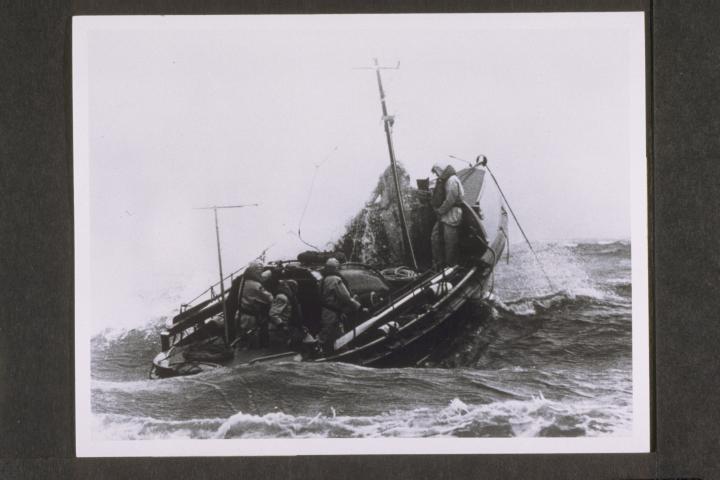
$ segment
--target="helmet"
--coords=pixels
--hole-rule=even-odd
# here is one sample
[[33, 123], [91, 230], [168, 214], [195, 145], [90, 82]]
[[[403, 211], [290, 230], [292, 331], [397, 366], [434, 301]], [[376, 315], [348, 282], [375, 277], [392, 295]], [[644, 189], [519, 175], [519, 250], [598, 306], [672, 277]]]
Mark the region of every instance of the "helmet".
[[244, 274], [246, 279], [250, 279], [260, 281], [262, 281], [262, 274], [263, 264], [258, 261], [254, 261], [249, 264], [245, 270]]
[[332, 257], [326, 261], [326, 262], [325, 266], [329, 268], [335, 269], [339, 269], [340, 263], [336, 258]]

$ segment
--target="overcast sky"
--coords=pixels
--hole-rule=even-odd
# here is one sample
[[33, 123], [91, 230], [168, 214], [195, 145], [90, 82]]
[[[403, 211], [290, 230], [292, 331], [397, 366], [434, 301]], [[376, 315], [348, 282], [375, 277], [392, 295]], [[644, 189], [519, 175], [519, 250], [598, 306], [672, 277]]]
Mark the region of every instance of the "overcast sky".
[[450, 162], [449, 154], [471, 159], [484, 153], [531, 239], [630, 238], [630, 164], [644, 161], [642, 14], [590, 14], [322, 16], [243, 17], [159, 17], [106, 19], [87, 30], [87, 57], [73, 60], [86, 63], [87, 75], [87, 101], [91, 258], [93, 280], [113, 273], [114, 287], [97, 287], [109, 304], [145, 285], [189, 274], [214, 281], [217, 262], [212, 212], [192, 209], [208, 205], [259, 203], [261, 207], [219, 212], [226, 271], [239, 266], [273, 243], [269, 257], [291, 257], [304, 247], [294, 237], [317, 164], [322, 163], [302, 227], [304, 238], [320, 246], [338, 237], [346, 221], [363, 205], [388, 161], [376, 83], [372, 70], [359, 70], [377, 57], [385, 66], [400, 63], [400, 69], [383, 71], [389, 111], [396, 116], [394, 134], [396, 154], [414, 179], [427, 177], [433, 162]]

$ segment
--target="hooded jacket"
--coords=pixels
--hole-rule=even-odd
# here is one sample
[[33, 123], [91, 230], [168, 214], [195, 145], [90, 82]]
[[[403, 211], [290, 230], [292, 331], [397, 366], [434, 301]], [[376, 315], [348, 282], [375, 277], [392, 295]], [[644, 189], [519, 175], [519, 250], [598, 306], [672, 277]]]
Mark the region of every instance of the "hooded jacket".
[[299, 327], [302, 326], [302, 312], [301, 307], [297, 299], [298, 285], [294, 280], [282, 280], [280, 284], [277, 295], [274, 298], [270, 307], [269, 316], [272, 324], [276, 326], [282, 324]]
[[441, 222], [450, 226], [457, 227], [460, 223], [462, 219], [462, 211], [459, 206], [463, 200], [464, 194], [464, 189], [459, 179], [456, 175], [456, 171], [452, 165], [448, 165], [444, 170], [439, 178], [439, 182], [442, 182], [445, 196], [441, 204], [434, 209], [439, 216]]
[[244, 280], [239, 293], [239, 303], [242, 314], [257, 315], [264, 313], [273, 299], [273, 295], [263, 287], [261, 281], [262, 267], [252, 265], [246, 269], [244, 276]]
[[336, 269], [324, 268], [324, 277], [321, 284], [320, 293], [322, 307], [321, 318], [330, 320], [338, 318], [341, 313], [356, 311], [361, 307], [360, 303], [352, 297], [345, 284]]

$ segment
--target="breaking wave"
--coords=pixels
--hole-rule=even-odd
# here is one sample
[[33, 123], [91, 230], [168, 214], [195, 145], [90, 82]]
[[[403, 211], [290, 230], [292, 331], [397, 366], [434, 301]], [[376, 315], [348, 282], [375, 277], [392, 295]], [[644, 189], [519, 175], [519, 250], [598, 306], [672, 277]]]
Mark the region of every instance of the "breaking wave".
[[579, 243], [573, 248], [579, 253], [587, 255], [587, 254], [598, 255], [608, 255], [629, 254], [631, 245], [629, 241], [617, 240], [619, 241], [603, 241], [583, 243]]
[[127, 330], [117, 329], [106, 329], [91, 338], [92, 357], [91, 374], [93, 378], [103, 379], [128, 380], [147, 377], [149, 370], [149, 361], [158, 353], [160, 333], [164, 327], [165, 317], [154, 319], [143, 326]]
[[[532, 316], [541, 313], [552, 313], [553, 310], [578, 309], [595, 307], [596, 308], [607, 307], [611, 308], [626, 305], [627, 299], [611, 290], [602, 290], [588, 289], [578, 293], [563, 291], [540, 297], [532, 297], [516, 299], [505, 303], [499, 300], [495, 300], [495, 306], [502, 311], [522, 316]], [[618, 285], [616, 288], [630, 287], [627, 285]]]
[[543, 437], [625, 435], [631, 431], [632, 413], [630, 405], [622, 405], [610, 412], [605, 411], [602, 402], [592, 400], [569, 403], [548, 400], [540, 394], [527, 400], [515, 400], [477, 405], [468, 404], [455, 397], [443, 408], [420, 408], [391, 411], [377, 415], [363, 416], [338, 415], [332, 410], [311, 415], [292, 415], [277, 411], [261, 415], [239, 412], [226, 419], [217, 418], [207, 419], [170, 420], [122, 415], [96, 414], [94, 429], [99, 439], [198, 439], [269, 438], [338, 438], [397, 437]]

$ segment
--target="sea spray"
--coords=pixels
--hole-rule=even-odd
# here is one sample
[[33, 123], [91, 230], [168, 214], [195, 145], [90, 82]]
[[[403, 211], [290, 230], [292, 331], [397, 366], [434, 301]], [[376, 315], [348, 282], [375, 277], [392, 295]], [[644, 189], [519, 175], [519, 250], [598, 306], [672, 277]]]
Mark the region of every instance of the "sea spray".
[[[351, 261], [359, 261], [375, 267], [382, 267], [402, 265], [405, 261], [403, 239], [396, 203], [396, 195], [390, 167], [380, 177], [376, 187], [369, 200], [359, 213], [349, 220], [345, 228], [345, 232], [335, 245], [336, 250], [343, 251]], [[410, 178], [400, 162], [397, 166], [401, 193], [405, 207], [407, 224], [416, 259], [421, 268], [428, 268], [431, 263], [430, 233], [435, 220], [435, 215], [429, 204], [429, 196], [410, 185]]]

